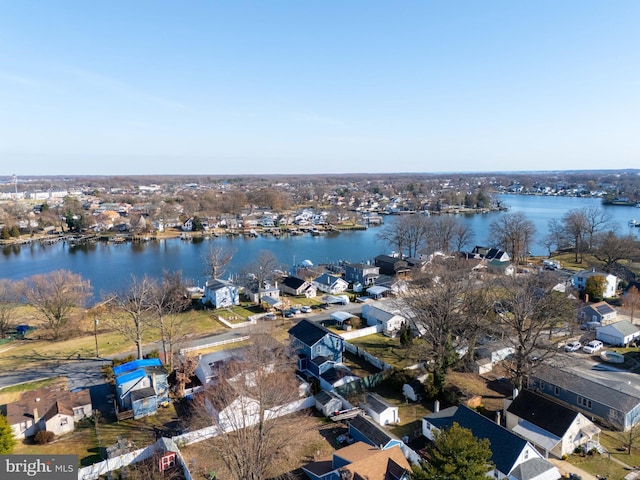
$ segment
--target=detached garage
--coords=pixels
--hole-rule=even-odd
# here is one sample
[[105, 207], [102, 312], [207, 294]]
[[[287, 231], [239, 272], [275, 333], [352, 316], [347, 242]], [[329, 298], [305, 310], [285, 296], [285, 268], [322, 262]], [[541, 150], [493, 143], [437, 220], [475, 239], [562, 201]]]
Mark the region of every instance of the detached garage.
[[640, 330], [636, 326], [625, 320], [624, 320], [605, 326], [596, 328], [596, 339], [613, 346], [626, 346], [635, 340], [640, 337]]

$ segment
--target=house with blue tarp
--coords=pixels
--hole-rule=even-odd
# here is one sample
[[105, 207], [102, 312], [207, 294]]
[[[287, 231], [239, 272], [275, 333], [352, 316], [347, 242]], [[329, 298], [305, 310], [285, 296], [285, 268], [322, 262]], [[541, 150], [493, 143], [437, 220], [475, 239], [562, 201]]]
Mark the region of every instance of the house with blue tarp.
[[159, 405], [169, 402], [167, 372], [159, 359], [142, 359], [129, 362], [113, 367], [119, 408], [124, 411], [132, 411], [134, 419], [155, 414]]

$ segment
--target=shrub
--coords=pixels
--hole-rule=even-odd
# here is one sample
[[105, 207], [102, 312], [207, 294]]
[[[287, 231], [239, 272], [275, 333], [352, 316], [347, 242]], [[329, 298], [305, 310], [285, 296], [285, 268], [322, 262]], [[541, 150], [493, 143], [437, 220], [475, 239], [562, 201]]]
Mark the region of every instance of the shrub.
[[37, 432], [34, 438], [35, 443], [39, 444], [41, 445], [50, 443], [55, 437], [55, 436], [54, 432], [42, 430]]

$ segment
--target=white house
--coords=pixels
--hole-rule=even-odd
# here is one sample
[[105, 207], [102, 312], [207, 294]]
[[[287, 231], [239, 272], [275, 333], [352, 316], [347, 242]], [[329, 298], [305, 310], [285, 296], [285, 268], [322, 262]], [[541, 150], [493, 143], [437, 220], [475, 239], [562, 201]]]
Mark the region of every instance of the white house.
[[622, 320], [608, 325], [596, 328], [596, 339], [613, 346], [626, 346], [636, 339], [640, 337], [640, 332], [639, 328], [626, 320]]
[[367, 393], [364, 408], [365, 412], [377, 423], [382, 426], [399, 423], [400, 420], [398, 411], [398, 407], [393, 405], [380, 396], [374, 393]]
[[597, 272], [594, 270], [583, 270], [574, 274], [572, 281], [572, 285], [581, 292], [585, 290], [587, 280], [591, 277], [596, 276], [604, 277], [606, 281], [605, 287], [604, 298], [611, 298], [616, 296], [618, 278], [614, 275], [601, 272]]
[[219, 279], [214, 279], [206, 281], [203, 297], [201, 301], [205, 304], [209, 304], [216, 308], [225, 308], [234, 305], [239, 305], [239, 288], [230, 281], [227, 281]]
[[572, 454], [578, 446], [598, 445], [601, 429], [582, 414], [548, 398], [528, 390], [523, 390], [512, 400], [506, 400], [506, 428], [532, 443], [546, 457], [553, 456], [557, 458]]
[[[489, 440], [492, 453], [492, 461], [496, 467], [486, 475], [498, 480], [507, 479], [559, 480], [561, 476], [557, 468], [546, 460], [542, 456], [531, 443], [471, 409], [462, 405], [447, 408], [441, 411], [436, 408], [435, 412], [424, 417], [422, 421], [422, 434], [432, 442], [435, 438], [435, 432], [451, 427], [455, 423], [470, 430], [475, 438]], [[536, 475], [532, 477], [528, 472], [536, 471]]]
[[326, 273], [312, 280], [312, 284], [320, 291], [331, 294], [337, 294], [342, 293], [347, 290], [349, 285], [347, 281], [338, 276]]
[[362, 318], [366, 320], [368, 325], [371, 326], [380, 325], [383, 331], [390, 332], [394, 332], [399, 330], [406, 320], [402, 313], [393, 303], [387, 302], [378, 302], [374, 304], [365, 304], [362, 308]]

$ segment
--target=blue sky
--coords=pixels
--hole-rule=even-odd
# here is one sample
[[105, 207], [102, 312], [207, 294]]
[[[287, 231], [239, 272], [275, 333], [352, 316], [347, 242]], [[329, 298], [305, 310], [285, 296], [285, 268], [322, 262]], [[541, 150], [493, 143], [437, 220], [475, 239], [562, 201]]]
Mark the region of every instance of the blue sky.
[[0, 175], [94, 174], [99, 175], [495, 171], [570, 169], [633, 168], [640, 167], [640, 4], [637, 0], [435, 1], [186, 1], [164, 0], [56, 1], [0, 1]]

